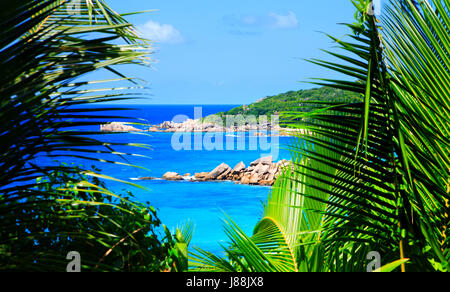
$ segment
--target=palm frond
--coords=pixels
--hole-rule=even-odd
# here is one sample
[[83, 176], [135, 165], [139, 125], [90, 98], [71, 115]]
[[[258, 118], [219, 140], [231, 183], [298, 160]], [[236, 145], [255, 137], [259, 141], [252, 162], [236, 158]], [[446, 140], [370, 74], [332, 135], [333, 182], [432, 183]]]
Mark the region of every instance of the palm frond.
[[320, 271], [365, 271], [365, 258], [369, 251], [378, 251], [386, 264], [380, 270], [390, 271], [399, 266], [405, 272], [407, 261], [409, 270], [447, 270], [450, 252], [448, 247], [449, 171], [449, 51], [450, 3], [446, 0], [420, 1], [422, 2], [392, 0], [381, 23], [370, 11], [371, 1], [353, 1], [358, 10], [356, 23], [347, 25], [352, 32], [350, 41], [333, 38], [343, 53], [329, 52], [338, 62], [315, 60], [311, 62], [346, 75], [344, 80], [316, 79], [315, 84], [351, 91], [360, 102], [349, 103], [345, 101], [325, 102], [308, 101], [306, 107], [314, 109], [306, 113], [294, 110], [284, 113], [287, 126], [301, 129], [290, 147], [294, 164], [277, 181], [265, 207], [264, 217], [257, 225], [252, 237], [248, 237], [231, 221], [224, 226], [232, 245], [226, 250], [229, 261], [202, 251], [198, 258], [209, 270], [219, 266], [226, 270], [272, 271], [285, 270]]
[[[101, 161], [95, 153], [116, 154], [109, 162], [130, 165], [125, 158], [131, 152], [115, 152], [112, 147], [119, 146], [148, 147], [133, 143], [107, 143], [88, 137], [99, 132], [81, 130], [86, 126], [98, 125], [105, 120], [108, 107], [80, 109], [80, 105], [98, 104], [104, 102], [130, 99], [131, 89], [140, 91], [143, 87], [138, 79], [128, 78], [115, 69], [116, 65], [132, 64], [137, 65], [149, 65], [149, 43], [137, 37], [132, 26], [123, 17], [116, 13], [102, 0], [67, 1], [61, 0], [44, 0], [34, 1], [18, 0], [8, 4], [1, 12], [0, 41], [0, 119], [2, 126], [0, 133], [1, 158], [0, 163], [0, 255], [1, 269], [12, 270], [64, 270], [67, 263], [66, 255], [70, 250], [81, 251], [85, 269], [109, 270], [159, 270], [164, 269], [160, 265], [165, 255], [154, 233], [154, 228], [160, 224], [152, 207], [132, 202], [121, 195], [114, 194], [103, 186], [102, 180], [112, 178], [104, 174], [77, 166], [47, 164], [43, 162], [56, 158], [67, 160], [71, 157]], [[94, 81], [80, 81], [88, 74], [98, 70], [107, 70], [118, 76], [114, 79]], [[98, 84], [131, 81], [132, 87], [107, 85], [101, 89], [93, 88]], [[139, 261], [141, 266], [131, 266]]]
[[409, 199], [421, 222], [424, 235], [434, 251], [437, 260], [444, 263], [449, 261], [448, 253], [449, 247], [445, 242], [449, 219], [448, 220], [450, 194], [448, 190], [450, 171], [449, 143], [450, 139], [450, 93], [449, 30], [450, 20], [448, 14], [450, 3], [446, 1], [422, 1], [416, 6], [409, 2], [401, 6], [396, 1], [387, 10], [387, 17], [383, 18], [385, 29], [385, 42], [387, 59], [392, 69], [393, 83], [393, 102], [398, 110], [399, 120], [398, 124], [403, 161], [403, 170], [405, 174], [405, 183], [408, 187]]

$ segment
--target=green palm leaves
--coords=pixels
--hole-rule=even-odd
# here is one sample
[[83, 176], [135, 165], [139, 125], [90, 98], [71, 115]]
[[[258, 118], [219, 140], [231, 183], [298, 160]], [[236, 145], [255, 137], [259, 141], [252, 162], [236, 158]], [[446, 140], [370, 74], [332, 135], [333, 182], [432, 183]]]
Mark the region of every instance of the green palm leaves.
[[[135, 41], [132, 45], [116, 45], [109, 42], [122, 38], [130, 42], [135, 39], [129, 30], [122, 29], [127, 25], [119, 24], [103, 25], [108, 20], [118, 22], [121, 18], [115, 15], [103, 14], [96, 16], [96, 25], [89, 26], [89, 17], [81, 10], [79, 18], [67, 13], [67, 7], [58, 1], [39, 1], [30, 6], [29, 1], [15, 1], [11, 8], [3, 12], [5, 22], [2, 26], [2, 38], [1, 49], [2, 73], [0, 79], [2, 99], [1, 106], [3, 131], [2, 155], [9, 158], [1, 164], [1, 182], [12, 183], [20, 176], [24, 180], [32, 177], [33, 167], [25, 163], [39, 153], [77, 149], [87, 154], [80, 146], [93, 145], [101, 145], [100, 142], [83, 137], [84, 133], [66, 131], [70, 127], [95, 125], [102, 117], [95, 114], [95, 109], [88, 109], [89, 114], [72, 106], [124, 99], [129, 92], [121, 92], [106, 87], [103, 91], [83, 88], [92, 84], [88, 82], [73, 82], [74, 79], [99, 69], [113, 70], [112, 65], [135, 63], [146, 64], [148, 51], [143, 51], [143, 44]], [[79, 33], [96, 33], [100, 36], [93, 39], [81, 38]], [[79, 7], [95, 9], [92, 2], [88, 1]], [[29, 141], [23, 137], [32, 137]]]
[[348, 25], [353, 33], [348, 41], [332, 38], [343, 53], [328, 52], [339, 60], [335, 62], [316, 60], [311, 62], [346, 75], [346, 80], [319, 79], [314, 83], [350, 91], [361, 101], [349, 104], [345, 101], [325, 102], [310, 101], [309, 105], [313, 110], [307, 113], [287, 112], [284, 117], [289, 120], [287, 126], [301, 129], [291, 145], [293, 163], [278, 180], [268, 199], [263, 218], [257, 226], [252, 237], [245, 236], [234, 223], [227, 223], [226, 230], [233, 245], [225, 251], [228, 259], [223, 259], [202, 251], [192, 258], [198, 269], [253, 271], [366, 271], [369, 252], [377, 252], [385, 265], [378, 271], [390, 271], [401, 266], [402, 270], [447, 270], [449, 259], [448, 222], [449, 198], [449, 92], [450, 80], [449, 59], [449, 16], [450, 2], [445, 0], [423, 1], [418, 4], [408, 1], [392, 1], [386, 8], [387, 13], [380, 21], [369, 13], [369, 1], [359, 1], [357, 23]]
[[436, 258], [432, 259], [444, 264], [450, 260], [448, 240], [449, 180], [450, 165], [449, 154], [450, 71], [449, 54], [449, 31], [450, 19], [448, 13], [450, 1], [432, 1], [432, 5], [424, 0], [416, 9], [411, 3], [407, 3], [407, 9], [403, 9], [398, 5], [394, 5], [387, 10], [389, 18], [384, 20], [386, 28], [386, 54], [393, 73], [392, 87], [394, 92], [393, 99], [399, 115], [398, 127], [399, 145], [401, 149], [405, 183], [408, 187], [409, 200], [416, 214], [420, 219], [421, 229]]
[[[145, 204], [133, 203], [107, 189], [100, 180], [110, 178], [80, 166], [36, 163], [37, 158], [47, 156], [48, 160], [74, 157], [98, 161], [98, 154], [120, 154], [108, 162], [130, 165], [124, 159], [127, 153], [113, 152], [112, 146], [146, 146], [133, 144], [105, 143], [88, 136], [98, 131], [83, 131], [82, 127], [96, 125], [105, 119], [104, 113], [108, 108], [85, 106], [103, 102], [129, 99], [132, 92], [141, 88], [137, 80], [125, 77], [115, 69], [116, 65], [130, 64], [145, 65], [149, 63], [149, 45], [134, 33], [133, 27], [102, 0], [83, 0], [75, 1], [45, 0], [33, 1], [20, 0], [11, 2], [1, 10], [0, 41], [0, 145], [1, 150], [0, 169], [0, 269], [11, 270], [66, 270], [66, 254], [72, 250], [80, 253], [84, 270], [136, 270], [159, 271], [167, 268], [165, 261], [170, 246], [162, 246], [154, 231], [160, 224], [153, 208]], [[107, 70], [117, 76], [112, 80], [81, 81], [82, 76], [101, 69]], [[114, 86], [110, 83], [131, 81], [133, 87]]]

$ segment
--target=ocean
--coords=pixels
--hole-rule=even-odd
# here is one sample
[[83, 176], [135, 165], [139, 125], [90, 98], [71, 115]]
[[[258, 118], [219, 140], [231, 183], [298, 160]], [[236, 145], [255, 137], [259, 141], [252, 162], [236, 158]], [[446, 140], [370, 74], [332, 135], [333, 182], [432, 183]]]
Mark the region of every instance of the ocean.
[[[107, 186], [114, 191], [123, 193], [127, 190], [132, 192], [136, 201], [148, 202], [156, 208], [158, 216], [171, 231], [190, 220], [195, 227], [190, 249], [194, 246], [217, 254], [222, 252], [221, 244], [227, 246], [227, 239], [224, 232], [222, 219], [226, 215], [232, 218], [246, 234], [251, 235], [254, 227], [262, 215], [262, 205], [266, 200], [271, 187], [241, 185], [230, 182], [201, 182], [150, 180], [134, 180], [141, 177], [160, 177], [170, 170], [181, 174], [211, 171], [222, 162], [233, 167], [242, 160], [246, 165], [263, 156], [274, 155], [274, 160], [291, 159], [287, 147], [290, 137], [255, 137], [248, 133], [238, 133], [226, 136], [222, 133], [193, 134], [189, 133], [178, 134], [170, 133], [120, 133], [95, 137], [111, 143], [140, 143], [149, 145], [152, 149], [129, 147], [114, 147], [116, 151], [130, 152], [149, 157], [126, 156], [126, 161], [144, 168], [135, 168], [123, 165], [86, 161], [70, 158], [66, 162], [88, 166], [92, 165], [102, 170], [102, 173], [126, 181], [139, 184], [149, 190], [148, 192], [113, 181], [106, 181]], [[109, 112], [111, 116], [129, 116], [146, 123], [155, 124], [182, 118], [194, 118], [194, 110], [198, 113], [200, 107], [203, 116], [229, 110], [235, 105], [126, 105], [132, 110]], [[245, 142], [245, 148], [239, 146], [238, 139]], [[113, 158], [107, 155], [97, 156], [106, 159]], [[115, 156], [115, 160], [125, 162]]]

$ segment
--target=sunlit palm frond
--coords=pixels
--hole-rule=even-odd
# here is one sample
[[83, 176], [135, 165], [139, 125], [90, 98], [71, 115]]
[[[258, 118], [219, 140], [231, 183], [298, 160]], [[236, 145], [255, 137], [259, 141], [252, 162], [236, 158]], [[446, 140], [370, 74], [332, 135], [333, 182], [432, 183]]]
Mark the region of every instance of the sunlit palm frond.
[[417, 5], [408, 2], [402, 6], [396, 1], [388, 7], [386, 16], [383, 20], [387, 60], [392, 69], [392, 87], [396, 94], [392, 96], [393, 102], [398, 110], [399, 148], [401, 148], [403, 160], [404, 182], [408, 189], [408, 198], [411, 202], [411, 206], [420, 220], [422, 230], [438, 261], [445, 263], [450, 261], [449, 253], [450, 247], [446, 238], [449, 220], [450, 150], [450, 40], [449, 35], [450, 19], [449, 14], [450, 2], [442, 0], [422, 1]]
[[352, 30], [351, 41], [332, 38], [344, 53], [329, 52], [339, 60], [335, 62], [316, 60], [311, 62], [346, 75], [344, 80], [320, 79], [314, 83], [353, 92], [359, 102], [349, 103], [344, 101], [324, 102], [308, 101], [312, 111], [305, 113], [294, 111], [285, 113], [288, 126], [301, 129], [299, 136], [292, 142], [293, 167], [278, 179], [265, 207], [264, 218], [258, 224], [252, 237], [248, 237], [232, 222], [228, 222], [225, 228], [232, 245], [226, 250], [229, 261], [201, 251], [199, 263], [212, 270], [220, 266], [225, 270], [266, 271], [287, 270], [295, 266], [295, 270], [310, 271], [361, 271], [366, 269], [367, 254], [371, 251], [381, 253], [384, 265], [380, 270], [389, 271], [400, 266], [404, 272], [406, 261], [410, 270], [446, 270], [448, 266], [449, 150], [449, 50], [449, 1], [442, 0], [414, 2], [392, 0], [381, 25], [377, 17], [368, 12], [372, 2], [364, 1], [354, 2], [358, 9], [358, 22], [347, 26]]

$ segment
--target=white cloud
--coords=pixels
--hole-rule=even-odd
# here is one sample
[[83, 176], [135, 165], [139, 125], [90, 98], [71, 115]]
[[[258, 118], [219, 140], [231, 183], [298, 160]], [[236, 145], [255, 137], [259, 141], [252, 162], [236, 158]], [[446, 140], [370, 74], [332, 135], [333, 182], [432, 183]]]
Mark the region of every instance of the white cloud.
[[180, 32], [171, 25], [167, 24], [161, 24], [157, 22], [150, 20], [144, 24], [137, 27], [138, 31], [142, 34], [143, 37], [155, 42], [162, 43], [175, 44], [184, 42], [184, 39]]
[[286, 14], [279, 14], [272, 12], [265, 15], [228, 15], [223, 17], [223, 22], [229, 27], [233, 28], [232, 33], [245, 35], [250, 34], [257, 34], [257, 33], [267, 29], [290, 29], [298, 27], [299, 22], [295, 13], [290, 11]]
[[293, 28], [297, 27], [299, 22], [298, 21], [297, 17], [294, 12], [290, 11], [287, 15], [283, 15], [274, 13], [270, 13], [269, 15], [273, 20], [272, 27], [275, 28], [281, 28], [279, 29], [286, 28]]

